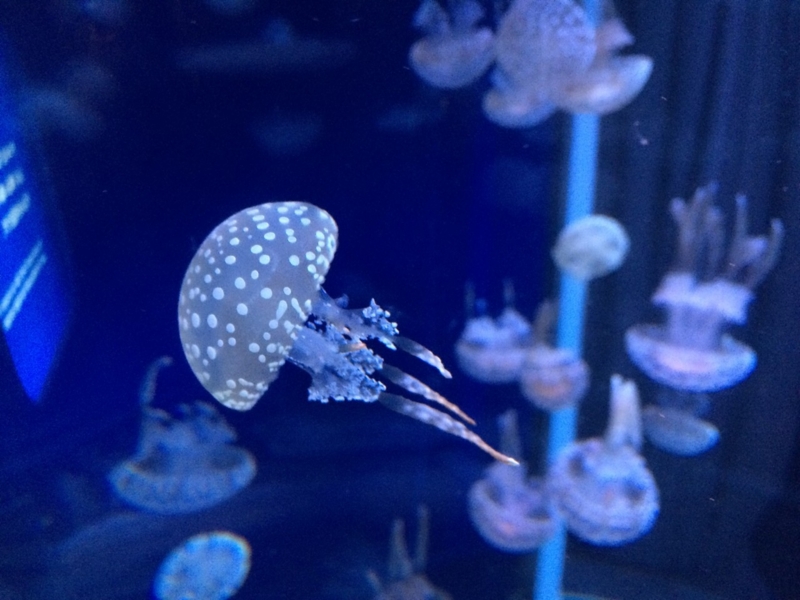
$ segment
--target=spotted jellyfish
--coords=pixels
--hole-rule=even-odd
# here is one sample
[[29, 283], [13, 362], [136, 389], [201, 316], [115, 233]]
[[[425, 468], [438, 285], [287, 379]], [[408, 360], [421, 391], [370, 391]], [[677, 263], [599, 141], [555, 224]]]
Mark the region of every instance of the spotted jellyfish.
[[544, 302], [539, 308], [534, 324], [534, 343], [527, 352], [520, 370], [519, 381], [521, 394], [533, 404], [542, 410], [553, 411], [576, 405], [584, 396], [589, 387], [590, 371], [586, 362], [569, 349], [554, 347], [547, 342], [552, 336], [552, 329], [557, 316], [557, 308], [554, 302]]
[[236, 440], [236, 432], [209, 403], [181, 404], [177, 417], [152, 406], [158, 372], [172, 361], [167, 356], [153, 362], [141, 388], [142, 418], [140, 438], [136, 453], [113, 468], [107, 477], [116, 495], [130, 505], [155, 513], [176, 514], [198, 511], [215, 505], [231, 497], [246, 487], [256, 474], [256, 461], [249, 451], [231, 444]]
[[616, 270], [623, 264], [630, 246], [629, 238], [623, 226], [612, 217], [596, 214], [584, 217], [567, 225], [560, 233], [552, 252], [552, 257], [559, 269], [581, 280], [586, 281], [606, 275]]
[[[506, 552], [523, 553], [536, 549], [551, 537], [555, 531], [557, 520], [555, 509], [545, 484], [541, 478], [528, 478], [524, 469], [496, 462], [484, 471], [484, 476], [472, 485], [468, 494], [468, 510], [473, 525], [484, 540], [494, 547]], [[516, 410], [509, 410], [497, 419], [501, 437], [501, 450], [504, 454], [515, 457], [522, 463], [521, 443], [518, 430]]]
[[548, 481], [560, 513], [570, 531], [583, 540], [596, 545], [615, 546], [636, 540], [651, 529], [659, 512], [659, 493], [653, 476], [638, 452], [642, 439], [638, 390], [634, 382], [625, 380], [617, 374], [611, 377], [611, 403], [609, 424], [604, 437], [573, 442], [561, 451], [548, 473]]
[[475, 316], [475, 312], [482, 313], [485, 303], [475, 301], [471, 286], [467, 288], [466, 301], [468, 318], [464, 330], [455, 345], [455, 352], [460, 368], [473, 378], [484, 383], [495, 384], [511, 383], [517, 380], [526, 352], [530, 348], [532, 331], [530, 322], [514, 308], [511, 288], [507, 286], [505, 294], [506, 307], [496, 320], [485, 314]]
[[226, 600], [234, 596], [241, 587], [249, 574], [251, 562], [251, 548], [246, 539], [227, 531], [214, 531], [193, 536], [169, 553], [160, 566], [155, 578], [153, 589], [155, 597], [159, 600]]
[[772, 219], [769, 236], [748, 236], [747, 199], [742, 193], [736, 196], [736, 213], [731, 242], [726, 254], [721, 210], [713, 204], [718, 186], [713, 183], [697, 189], [690, 203], [677, 197], [670, 205], [670, 213], [678, 228], [678, 241], [675, 263], [662, 280], [652, 299], [654, 305], [665, 308], [666, 324], [638, 324], [628, 329], [625, 338], [627, 352], [632, 361], [650, 378], [673, 389], [694, 392], [710, 392], [733, 386], [747, 377], [755, 367], [756, 355], [753, 349], [724, 332], [728, 324], [745, 325], [747, 317], [747, 307], [754, 297], [754, 289], [765, 278], [777, 260], [783, 236], [783, 226], [780, 220]]
[[720, 435], [719, 430], [711, 423], [701, 418], [702, 413], [706, 411], [709, 404], [708, 394], [675, 391], [667, 388], [659, 395], [657, 404], [646, 406], [642, 412], [642, 422], [644, 434], [653, 445], [664, 451], [681, 456], [695, 456], [708, 450], [716, 444]]
[[388, 569], [389, 580], [385, 585], [375, 572], [371, 571], [366, 575], [375, 592], [374, 600], [451, 600], [451, 596], [431, 583], [424, 573], [427, 560], [427, 554], [429, 527], [429, 510], [421, 504], [418, 509], [418, 520], [416, 546], [413, 559], [409, 554], [405, 539], [405, 525], [401, 519], [395, 520], [392, 531]]
[[434, 87], [445, 88], [458, 88], [468, 85], [478, 79], [488, 68], [494, 59], [493, 48], [493, 33], [489, 28], [476, 26], [484, 15], [483, 8], [474, 0], [454, 0], [450, 2], [451, 14], [447, 13], [443, 7], [435, 0], [424, 0], [414, 16], [414, 25], [424, 33], [425, 37], [413, 44], [409, 53], [409, 61], [414, 71], [425, 81]]
[[435, 408], [388, 391], [385, 384], [372, 377], [377, 374], [401, 388], [443, 406], [465, 422], [475, 424], [459, 408], [419, 380], [390, 365], [366, 345], [367, 340], [375, 340], [392, 350], [400, 348], [437, 369], [446, 378], [452, 377], [437, 356], [423, 346], [400, 335], [388, 312], [373, 302], [362, 310], [346, 308], [346, 301], [330, 299], [322, 286], [337, 247], [338, 227], [329, 213], [313, 205], [301, 202], [264, 203], [238, 212], [219, 224], [200, 245], [185, 274], [178, 303], [179, 331], [185, 355], [199, 382], [222, 404], [236, 410], [250, 410], [266, 391], [287, 359], [310, 374], [309, 401], [349, 400], [377, 401], [389, 408], [472, 442], [498, 460], [516, 463], [496, 451], [460, 421]]

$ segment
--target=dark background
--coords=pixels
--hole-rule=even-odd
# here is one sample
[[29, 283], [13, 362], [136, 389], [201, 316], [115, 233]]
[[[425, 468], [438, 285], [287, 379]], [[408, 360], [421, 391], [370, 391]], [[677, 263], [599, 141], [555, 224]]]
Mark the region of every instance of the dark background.
[[[110, 95], [96, 104], [97, 132], [77, 137], [55, 127], [40, 133], [74, 266], [78, 311], [44, 402], [34, 407], [15, 397], [6, 402], [0, 474], [0, 578], [11, 597], [144, 598], [155, 569], [168, 549], [195, 532], [227, 527], [248, 537], [254, 548], [254, 567], [241, 598], [368, 598], [367, 569], [383, 573], [391, 520], [398, 515], [413, 523], [417, 503], [428, 503], [433, 514], [428, 575], [457, 598], [525, 598], [530, 587], [532, 560], [492, 551], [474, 532], [466, 515], [465, 492], [489, 461], [465, 443], [381, 409], [357, 403], [318, 405], [305, 401], [306, 375], [289, 366], [252, 412], [224, 414], [259, 461], [260, 472], [250, 489], [215, 509], [183, 517], [119, 516], [125, 509], [106, 488], [105, 472], [135, 449], [139, 422], [138, 385], [149, 362], [166, 353], [178, 359], [159, 381], [158, 402], [165, 406], [208, 397], [183, 360], [175, 321], [180, 279], [196, 247], [217, 222], [246, 206], [272, 200], [303, 199], [325, 207], [339, 222], [340, 247], [325, 286], [332, 295], [347, 293], [356, 307], [374, 297], [393, 312], [404, 334], [425, 344], [454, 366], [452, 347], [464, 324], [464, 285], [469, 280], [499, 313], [504, 279], [515, 282], [518, 309], [530, 315], [539, 301], [556, 292], [548, 250], [559, 228], [568, 121], [562, 114], [528, 131], [501, 130], [482, 118], [479, 102], [487, 80], [455, 93], [428, 90], [406, 65], [415, 2], [264, 2], [241, 17], [219, 15], [200, 2], [128, 3], [121, 19], [105, 18], [96, 3], [58, 0], [51, 3], [1, 2], [0, 23], [17, 54], [19, 89], [59, 85], [71, 60], [88, 58], [113, 74]], [[667, 201], [714, 179], [720, 182], [719, 203], [729, 215], [735, 192], [749, 194], [752, 229], [764, 233], [772, 216], [784, 219], [787, 237], [780, 262], [758, 292], [747, 327], [734, 333], [758, 350], [759, 365], [748, 381], [713, 396], [711, 414], [722, 435], [719, 445], [697, 459], [677, 458], [648, 447], [644, 451], [661, 489], [662, 512], [651, 534], [624, 548], [599, 550], [570, 539], [566, 579], [573, 589], [621, 598], [639, 597], [642, 584], [653, 599], [681, 584], [724, 599], [797, 598], [796, 573], [800, 572], [800, 480], [798, 319], [800, 194], [800, 4], [778, 0], [687, 2], [619, 2], [616, 8], [638, 40], [633, 50], [654, 57], [654, 75], [635, 103], [603, 120], [596, 211], [613, 215], [628, 228], [632, 253], [620, 272], [592, 284], [584, 349], [594, 377], [578, 423], [582, 436], [597, 435], [605, 426], [609, 374], [635, 376], [646, 402], [658, 391], [628, 362], [621, 339], [627, 326], [656, 317], [647, 300], [670, 261], [675, 232], [666, 213]], [[356, 56], [344, 65], [297, 72], [191, 73], [174, 66], [179, 49], [258, 36], [271, 18], [286, 17], [301, 35], [352, 41]], [[510, 406], [520, 409], [532, 465], [539, 465], [547, 422], [527, 406], [514, 387], [483, 387], [460, 373], [446, 383], [410, 363], [408, 367], [477, 418], [482, 436], [495, 440], [494, 417]], [[297, 156], [271, 156], [249, 131], [265, 115], [311, 112], [324, 124], [317, 142]], [[376, 127], [378, 117], [397, 104], [420, 106], [437, 117], [410, 132], [385, 132]]]

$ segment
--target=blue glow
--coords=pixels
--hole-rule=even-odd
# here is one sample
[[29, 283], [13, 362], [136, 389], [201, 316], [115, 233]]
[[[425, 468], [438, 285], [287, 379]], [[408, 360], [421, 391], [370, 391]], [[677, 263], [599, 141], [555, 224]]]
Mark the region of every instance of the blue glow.
[[5, 77], [5, 49], [0, 45], [0, 254], [3, 258], [0, 262], [0, 325], [21, 384], [29, 398], [35, 402], [39, 400], [66, 331], [72, 306], [70, 290], [64, 275], [65, 267], [62, 255], [53, 237], [53, 230], [24, 145], [15, 112], [10, 100], [12, 96], [9, 84]]

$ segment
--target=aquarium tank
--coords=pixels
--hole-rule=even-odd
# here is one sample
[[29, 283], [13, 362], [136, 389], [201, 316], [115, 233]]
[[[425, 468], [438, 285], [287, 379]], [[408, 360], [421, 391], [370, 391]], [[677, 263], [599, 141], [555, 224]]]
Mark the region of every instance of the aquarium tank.
[[800, 3], [786, 0], [338, 0], [20, 0], [0, 9], [0, 509], [0, 600], [798, 600], [800, 596], [800, 45]]

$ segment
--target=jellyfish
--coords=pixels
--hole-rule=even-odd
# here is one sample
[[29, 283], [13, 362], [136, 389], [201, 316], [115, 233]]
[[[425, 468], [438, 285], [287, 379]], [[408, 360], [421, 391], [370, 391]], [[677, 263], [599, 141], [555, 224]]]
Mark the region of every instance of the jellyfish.
[[571, 0], [515, 0], [500, 20], [495, 43], [496, 67], [492, 78], [493, 86], [484, 96], [483, 109], [487, 118], [504, 127], [528, 127], [543, 121], [560, 108], [572, 112], [606, 114], [626, 106], [641, 90], [652, 72], [652, 60], [645, 56], [617, 56], [617, 50], [634, 42], [633, 38], [618, 18], [609, 16], [595, 29], [580, 4]]
[[251, 548], [246, 539], [228, 531], [214, 531], [193, 536], [171, 551], [159, 567], [153, 586], [154, 595], [159, 600], [225, 600], [234, 596], [243, 584], [249, 573], [251, 561]]
[[[469, 318], [455, 348], [456, 356], [461, 369], [476, 380], [486, 383], [495, 384], [511, 383], [517, 380], [525, 355], [531, 344], [531, 325], [513, 306], [512, 292], [510, 286], [506, 286], [506, 306], [498, 318], [494, 319], [485, 314]], [[468, 286], [466, 297], [467, 310], [468, 314], [474, 313], [475, 304], [474, 293]]]
[[754, 289], [765, 278], [777, 260], [783, 236], [783, 227], [780, 220], [772, 219], [769, 236], [748, 236], [746, 196], [739, 194], [736, 198], [736, 213], [731, 242], [725, 254], [721, 211], [713, 204], [717, 186], [713, 183], [697, 189], [690, 203], [679, 198], [673, 199], [669, 210], [678, 228], [678, 241], [675, 263], [662, 280], [651, 301], [667, 311], [665, 325], [649, 324], [635, 325], [627, 330], [625, 340], [628, 356], [650, 378], [673, 389], [694, 392], [710, 392], [733, 386], [747, 377], [755, 367], [756, 354], [750, 347], [723, 332], [728, 324], [745, 325], [747, 316], [747, 307], [754, 296]]
[[706, 394], [682, 392], [666, 389], [659, 396], [657, 404], [645, 407], [642, 412], [642, 423], [644, 434], [651, 443], [663, 451], [682, 456], [694, 456], [705, 452], [716, 444], [720, 434], [716, 426], [700, 417], [710, 403]]
[[604, 437], [574, 442], [563, 449], [550, 469], [548, 475], [549, 484], [559, 511], [569, 530], [583, 540], [596, 545], [613, 546], [631, 542], [651, 530], [659, 511], [659, 495], [655, 480], [638, 451], [641, 444], [641, 423], [638, 392], [634, 382], [625, 380], [617, 374], [611, 378], [611, 402], [609, 424]]
[[400, 335], [388, 312], [373, 301], [365, 309], [347, 309], [345, 299], [334, 300], [321, 288], [337, 247], [338, 227], [328, 212], [304, 202], [278, 202], [259, 205], [239, 211], [218, 225], [200, 245], [185, 274], [178, 303], [179, 329], [185, 355], [198, 380], [219, 402], [232, 409], [249, 410], [266, 391], [287, 359], [310, 374], [309, 401], [347, 400], [377, 401], [389, 408], [471, 442], [498, 460], [515, 461], [497, 452], [460, 421], [438, 409], [387, 391], [386, 385], [372, 376], [378, 375], [401, 388], [440, 405], [467, 423], [474, 424], [459, 408], [419, 380], [390, 365], [365, 344], [372, 339], [393, 350], [399, 348], [434, 367], [443, 377], [452, 377], [439, 358], [428, 349]]
[[[529, 552], [539, 547], [552, 536], [556, 529], [557, 516], [545, 484], [540, 478], [527, 478], [524, 469], [496, 462], [487, 468], [483, 476], [471, 486], [468, 495], [468, 507], [471, 521], [483, 539], [494, 547], [507, 552], [522, 553]], [[521, 444], [518, 431], [516, 410], [508, 410], [498, 418], [501, 440], [500, 449], [504, 454], [515, 457], [522, 463]]]
[[579, 279], [586, 281], [609, 274], [619, 268], [626, 258], [630, 244], [628, 236], [622, 225], [611, 217], [596, 214], [584, 217], [568, 225], [562, 230], [552, 251], [553, 259], [560, 269]]
[[155, 392], [155, 379], [159, 370], [171, 362], [163, 357], [152, 365], [142, 386], [141, 394], [143, 417], [138, 447], [134, 456], [116, 465], [107, 477], [116, 495], [132, 506], [152, 512], [164, 514], [176, 514], [198, 511], [215, 505], [233, 496], [248, 485], [256, 474], [256, 461], [247, 450], [232, 445], [236, 438], [236, 433], [209, 403], [181, 404], [177, 417], [151, 406], [152, 397]]
[[543, 410], [552, 411], [576, 405], [582, 399], [589, 387], [590, 370], [585, 361], [568, 348], [555, 348], [547, 342], [552, 336], [552, 328], [557, 316], [556, 305], [552, 302], [543, 302], [539, 309], [534, 324], [534, 343], [527, 352], [519, 374], [520, 391], [531, 403]]
[[488, 68], [494, 59], [493, 50], [493, 33], [488, 27], [477, 27], [477, 23], [484, 17], [483, 9], [476, 0], [452, 0], [450, 4], [452, 15], [448, 14], [436, 0], [424, 0], [414, 16], [414, 25], [424, 33], [425, 37], [413, 44], [409, 53], [409, 62], [416, 73], [425, 81], [434, 87], [445, 88], [458, 88], [468, 85], [478, 79]]
[[450, 600], [451, 596], [431, 583], [424, 574], [426, 564], [429, 528], [429, 510], [421, 504], [418, 508], [418, 521], [415, 554], [413, 558], [409, 555], [405, 539], [405, 525], [401, 519], [395, 520], [392, 531], [388, 569], [389, 582], [385, 585], [374, 571], [368, 572], [368, 579], [375, 592], [374, 600]]

